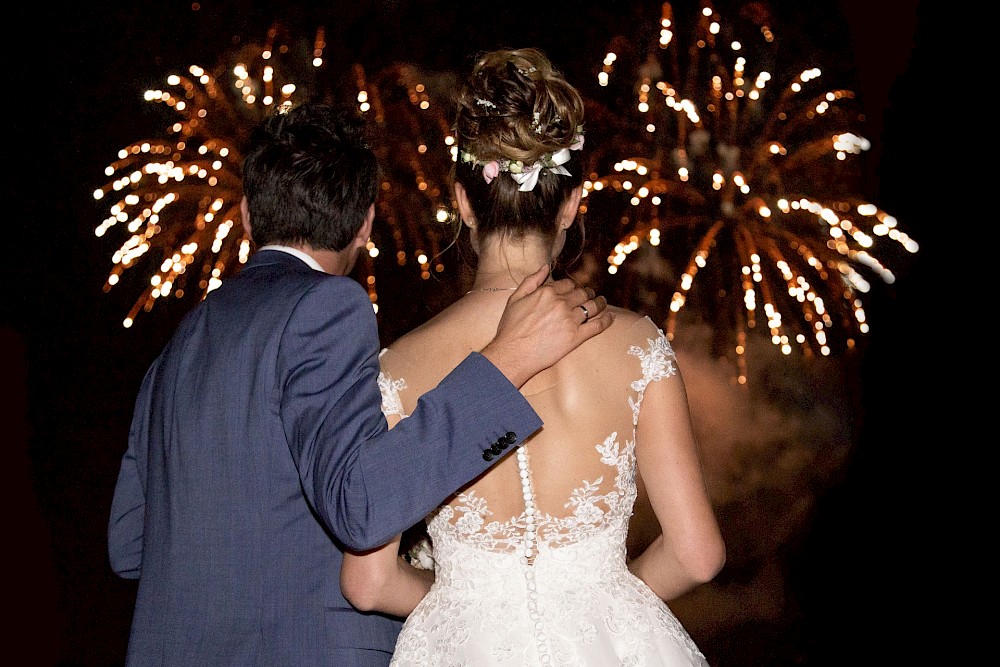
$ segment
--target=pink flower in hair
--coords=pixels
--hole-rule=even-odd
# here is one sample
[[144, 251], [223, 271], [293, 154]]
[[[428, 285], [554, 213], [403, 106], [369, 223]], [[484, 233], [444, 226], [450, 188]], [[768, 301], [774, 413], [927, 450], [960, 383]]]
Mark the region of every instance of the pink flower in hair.
[[499, 164], [497, 160], [494, 160], [484, 165], [483, 170], [483, 177], [487, 184], [491, 183], [494, 178], [499, 174]]

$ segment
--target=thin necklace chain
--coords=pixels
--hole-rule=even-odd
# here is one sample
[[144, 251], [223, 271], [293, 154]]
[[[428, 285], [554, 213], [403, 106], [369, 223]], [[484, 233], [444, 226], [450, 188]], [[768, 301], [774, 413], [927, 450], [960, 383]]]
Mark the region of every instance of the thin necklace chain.
[[517, 289], [517, 287], [487, 287], [485, 288], [472, 289], [467, 292], [466, 291], [466, 295], [470, 294], [474, 292], [491, 292], [512, 291]]

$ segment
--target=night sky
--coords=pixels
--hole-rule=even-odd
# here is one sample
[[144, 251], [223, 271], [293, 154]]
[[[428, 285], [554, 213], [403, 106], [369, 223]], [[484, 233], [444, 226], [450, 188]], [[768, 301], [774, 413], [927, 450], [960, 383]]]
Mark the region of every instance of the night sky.
[[[209, 67], [223, 50], [239, 41], [258, 40], [276, 18], [308, 34], [318, 23], [327, 26], [327, 59], [380, 66], [400, 59], [435, 69], [465, 69], [470, 53], [500, 46], [540, 46], [576, 81], [591, 75], [612, 36], [659, 13], [658, 2], [376, 2], [271, 4], [245, 1], [203, 2], [197, 11], [190, 2], [77, 3], [65, 8], [29, 3], [17, 5], [7, 26], [5, 201], [16, 209], [5, 217], [7, 231], [0, 286], [0, 334], [8, 452], [8, 579], [14, 592], [6, 654], [33, 665], [118, 665], [123, 659], [136, 585], [115, 578], [107, 564], [105, 534], [110, 501], [139, 381], [182, 313], [158, 306], [127, 331], [119, 324], [135, 293], [102, 294], [113, 248], [92, 233], [107, 213], [90, 195], [104, 180], [103, 170], [120, 147], [163, 129], [140, 95], [170, 72], [196, 62]], [[855, 664], [874, 664], [908, 655], [910, 638], [898, 625], [919, 620], [929, 578], [939, 585], [941, 576], [924, 572], [941, 564], [932, 548], [943, 527], [926, 525], [928, 512], [942, 518], [941, 481], [954, 447], [940, 444], [952, 388], [935, 381], [944, 362], [938, 340], [953, 325], [941, 315], [942, 281], [949, 215], [938, 163], [944, 111], [931, 105], [930, 80], [948, 90], [950, 74], [938, 59], [945, 55], [943, 4], [921, 0], [777, 2], [778, 13], [814, 31], [805, 14], [834, 17], [849, 28], [873, 148], [867, 157], [864, 195], [895, 215], [922, 250], [893, 287], [876, 290], [867, 308], [873, 329], [860, 370], [859, 399], [864, 407], [858, 445], [841, 479], [824, 495], [808, 531], [790, 546], [787, 558], [801, 619], [790, 633], [742, 651], [734, 644], [712, 666], [840, 664], [862, 655]]]

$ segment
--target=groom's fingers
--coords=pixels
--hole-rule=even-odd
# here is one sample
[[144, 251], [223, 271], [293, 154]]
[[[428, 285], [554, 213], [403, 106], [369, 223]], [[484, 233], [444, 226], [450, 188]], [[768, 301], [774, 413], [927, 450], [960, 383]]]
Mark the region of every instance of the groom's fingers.
[[597, 296], [595, 291], [589, 287], [580, 287], [568, 279], [563, 279], [545, 286], [552, 287], [557, 296], [563, 303], [568, 312], [572, 313], [571, 318], [579, 318], [578, 323], [583, 324], [592, 318], [598, 318], [606, 310], [607, 304], [606, 298], [602, 296]]
[[604, 309], [596, 317], [592, 316], [580, 325], [579, 330], [584, 339], [592, 337], [604, 331], [614, 322], [614, 314], [609, 310]]
[[595, 315], [606, 306], [606, 299], [602, 304], [599, 300], [604, 298], [602, 297], [597, 297], [593, 289], [589, 288], [583, 288], [583, 301], [580, 305], [584, 306], [591, 316]]
[[579, 313], [581, 319], [580, 325], [586, 324], [593, 319], [598, 319], [607, 312], [607, 301], [602, 295], [589, 299], [578, 307]]
[[533, 292], [545, 282], [549, 275], [549, 265], [543, 265], [534, 273], [526, 277], [518, 286], [511, 296], [509, 302], [516, 301]]
[[574, 291], [583, 288], [578, 288], [574, 281], [568, 278], [564, 278], [548, 284], [556, 294], [556, 295], [564, 297], [571, 296]]
[[548, 291], [558, 299], [568, 311], [576, 311], [571, 317], [580, 317], [580, 324], [588, 324], [590, 320], [598, 320], [598, 324], [589, 328], [589, 331], [598, 332], [606, 328], [613, 318], [603, 318], [608, 303], [605, 297], [597, 295], [593, 288], [578, 286], [572, 279], [566, 278], [545, 283], [549, 276], [549, 266], [544, 266], [524, 279], [509, 299], [508, 303], [513, 303], [537, 291], [541, 288]]
[[589, 338], [602, 332], [608, 328], [614, 322], [614, 315], [612, 311], [607, 308], [607, 301], [605, 297], [601, 296], [596, 296], [586, 302], [582, 305], [586, 312], [578, 329], [579, 333], [584, 339]]
[[583, 322], [584, 324], [590, 319], [594, 319], [601, 316], [602, 312], [606, 310], [607, 304], [605, 297], [601, 296], [595, 296], [591, 295], [589, 299], [579, 306], [584, 317]]
[[564, 294], [564, 301], [572, 308], [577, 308], [581, 306], [586, 306], [589, 311], [592, 304], [596, 310], [602, 310], [606, 304], [602, 305], [598, 305], [596, 301], [596, 293], [592, 288], [586, 287], [578, 287], [574, 285], [571, 290]]

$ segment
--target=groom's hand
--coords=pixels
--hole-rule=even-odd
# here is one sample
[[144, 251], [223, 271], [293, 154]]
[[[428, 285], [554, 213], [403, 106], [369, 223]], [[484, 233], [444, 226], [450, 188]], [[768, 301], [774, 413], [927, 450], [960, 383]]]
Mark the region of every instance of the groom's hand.
[[612, 324], [613, 317], [603, 296], [595, 296], [594, 290], [577, 286], [568, 278], [545, 284], [550, 269], [545, 266], [524, 280], [511, 296], [499, 322], [496, 337], [481, 351], [516, 387], [520, 387], [537, 373], [551, 366], [586, 340], [602, 332]]

